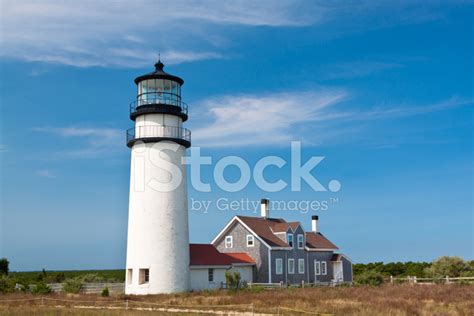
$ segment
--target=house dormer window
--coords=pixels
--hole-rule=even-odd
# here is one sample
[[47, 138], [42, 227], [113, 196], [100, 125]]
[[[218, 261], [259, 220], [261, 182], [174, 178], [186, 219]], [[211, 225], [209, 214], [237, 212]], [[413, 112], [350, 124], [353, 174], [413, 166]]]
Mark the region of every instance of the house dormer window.
[[232, 248], [233, 246], [233, 240], [232, 236], [226, 236], [225, 239], [225, 248]]
[[302, 234], [298, 234], [297, 239], [298, 245], [298, 249], [304, 249], [304, 236]]
[[290, 247], [293, 247], [293, 234], [288, 234], [287, 237], [287, 242]]
[[253, 247], [254, 245], [254, 236], [252, 235], [247, 235], [246, 239], [247, 243], [247, 247]]

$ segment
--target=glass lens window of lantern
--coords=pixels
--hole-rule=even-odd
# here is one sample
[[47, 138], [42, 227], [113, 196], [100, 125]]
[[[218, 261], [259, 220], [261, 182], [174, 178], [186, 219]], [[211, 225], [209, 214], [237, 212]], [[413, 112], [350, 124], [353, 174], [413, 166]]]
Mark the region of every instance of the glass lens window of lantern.
[[148, 86], [147, 80], [140, 82], [141, 88], [141, 95], [140, 95], [142, 100], [147, 100]]
[[151, 80], [147, 80], [148, 84], [148, 92], [151, 93], [155, 93], [157, 90], [156, 80], [152, 79]]
[[175, 94], [173, 95], [178, 95], [178, 83], [173, 81], [171, 83], [171, 93]]
[[161, 92], [164, 90], [164, 80], [162, 79], [157, 79], [156, 82], [157, 89], [160, 93]]
[[171, 92], [171, 81], [169, 80], [164, 80], [164, 90], [162, 91], [169, 92], [167, 93]]

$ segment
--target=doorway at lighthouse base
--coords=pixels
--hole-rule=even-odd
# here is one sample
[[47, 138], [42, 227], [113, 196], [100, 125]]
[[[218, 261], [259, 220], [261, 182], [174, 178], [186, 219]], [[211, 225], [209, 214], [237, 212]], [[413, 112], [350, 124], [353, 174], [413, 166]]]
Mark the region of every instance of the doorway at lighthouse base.
[[207, 289], [218, 289], [226, 286], [226, 272], [239, 272], [241, 281], [246, 283], [253, 282], [255, 263], [253, 259], [244, 253], [220, 253], [213, 245], [207, 244], [190, 244], [190, 280], [191, 290], [195, 291]]

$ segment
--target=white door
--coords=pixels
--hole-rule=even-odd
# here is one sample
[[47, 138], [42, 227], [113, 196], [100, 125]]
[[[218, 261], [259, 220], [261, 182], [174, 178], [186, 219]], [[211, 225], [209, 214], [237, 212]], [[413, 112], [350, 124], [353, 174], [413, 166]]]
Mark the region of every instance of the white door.
[[342, 261], [335, 261], [337, 262], [333, 262], [333, 279], [337, 282], [342, 282], [343, 280], [343, 268]]

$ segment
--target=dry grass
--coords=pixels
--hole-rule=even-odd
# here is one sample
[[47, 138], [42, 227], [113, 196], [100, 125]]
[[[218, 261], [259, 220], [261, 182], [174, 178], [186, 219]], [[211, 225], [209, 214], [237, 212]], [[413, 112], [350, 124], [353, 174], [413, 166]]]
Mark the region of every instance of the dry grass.
[[[243, 291], [235, 293], [224, 291], [188, 293], [169, 295], [159, 295], [142, 297], [138, 296], [119, 296], [104, 298], [93, 295], [52, 295], [47, 297], [79, 301], [92, 301], [96, 303], [83, 305], [108, 306], [124, 306], [123, 300], [129, 299], [130, 307], [145, 307], [144, 303], [187, 306], [198, 308], [226, 310], [226, 307], [212, 307], [216, 305], [253, 304], [256, 312], [276, 313], [278, 306], [320, 313], [326, 313], [338, 315], [472, 315], [474, 310], [474, 285], [406, 285], [387, 285], [379, 287], [350, 287], [330, 288], [282, 289], [268, 290], [259, 292]], [[79, 310], [66, 307], [73, 303], [61, 303], [46, 301], [43, 308], [39, 300], [34, 302], [0, 302], [0, 314], [12, 314], [60, 315], [64, 313], [76, 315], [132, 315], [144, 313], [121, 310]], [[0, 295], [0, 300], [9, 299], [22, 299], [36, 297], [31, 295], [21, 294]], [[59, 308], [54, 308], [59, 304], [65, 307]], [[228, 309], [240, 310], [236, 307]], [[242, 311], [250, 309], [241, 308]], [[282, 309], [279, 314], [284, 314]]]

